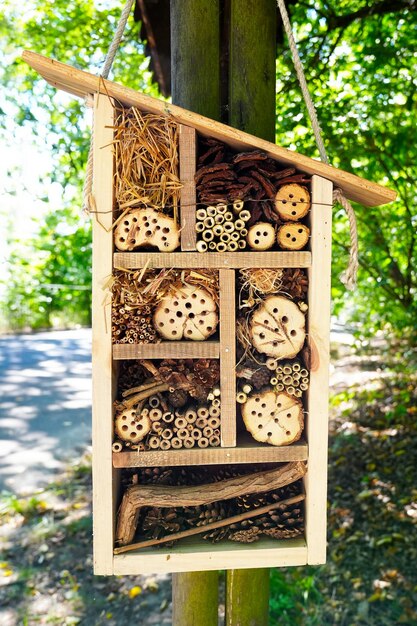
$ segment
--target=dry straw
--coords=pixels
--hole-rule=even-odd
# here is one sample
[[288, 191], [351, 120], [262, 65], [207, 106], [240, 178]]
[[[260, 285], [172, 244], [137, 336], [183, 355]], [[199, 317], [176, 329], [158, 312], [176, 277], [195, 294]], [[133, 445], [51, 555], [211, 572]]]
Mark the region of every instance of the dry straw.
[[179, 179], [178, 126], [173, 120], [168, 117], [155, 115], [150, 113], [142, 113], [134, 107], [117, 109], [114, 139], [113, 143], [115, 163], [115, 195], [118, 207], [123, 213], [132, 208], [144, 205], [153, 206], [177, 218], [177, 210], [180, 190], [182, 186]]

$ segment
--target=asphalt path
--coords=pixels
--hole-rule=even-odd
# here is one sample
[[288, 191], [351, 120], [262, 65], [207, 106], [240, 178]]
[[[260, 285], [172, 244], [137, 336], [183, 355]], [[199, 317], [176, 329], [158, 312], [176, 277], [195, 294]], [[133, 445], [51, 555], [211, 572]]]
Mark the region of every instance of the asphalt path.
[[69, 330], [0, 337], [0, 489], [21, 494], [30, 493], [44, 486], [68, 463], [76, 458], [91, 445], [91, 329]]

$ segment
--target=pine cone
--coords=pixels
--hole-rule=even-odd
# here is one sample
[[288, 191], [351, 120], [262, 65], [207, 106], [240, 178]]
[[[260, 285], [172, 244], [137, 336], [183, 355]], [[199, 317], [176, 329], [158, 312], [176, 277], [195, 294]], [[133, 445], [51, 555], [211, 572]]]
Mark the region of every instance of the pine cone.
[[251, 378], [251, 382], [257, 390], [269, 384], [271, 376], [271, 372], [266, 368], [262, 368], [255, 370]]
[[302, 534], [302, 529], [282, 529], [273, 528], [269, 529], [265, 529], [262, 533], [275, 539], [287, 539], [296, 537]]
[[177, 389], [169, 393], [168, 400], [169, 404], [175, 408], [180, 408], [186, 405], [189, 397], [187, 392], [181, 389]]
[[282, 281], [282, 285], [281, 290], [287, 293], [293, 298], [303, 300], [307, 294], [308, 288], [308, 279], [306, 274], [304, 270], [296, 268], [298, 269], [286, 269], [283, 274]]
[[229, 535], [229, 539], [233, 541], [245, 543], [251, 543], [259, 540], [261, 535], [259, 528], [255, 526], [247, 529], [237, 531]]

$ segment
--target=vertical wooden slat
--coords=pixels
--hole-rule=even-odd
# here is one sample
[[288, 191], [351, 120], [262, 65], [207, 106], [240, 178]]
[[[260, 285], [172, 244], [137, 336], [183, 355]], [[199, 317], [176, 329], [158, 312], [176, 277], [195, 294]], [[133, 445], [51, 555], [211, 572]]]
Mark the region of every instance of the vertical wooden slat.
[[93, 214], [93, 263], [92, 324], [92, 373], [93, 395], [93, 494], [94, 570], [96, 574], [109, 575], [113, 574], [113, 516], [115, 507], [112, 486], [113, 479], [112, 460], [112, 412], [113, 390], [111, 329], [111, 308], [103, 286], [112, 274], [113, 237], [111, 228], [113, 203], [113, 158], [111, 144], [113, 138], [114, 110], [108, 97], [95, 95], [94, 106], [94, 166], [93, 193], [96, 204], [97, 214]]
[[224, 447], [234, 447], [236, 443], [236, 389], [235, 366], [236, 355], [235, 344], [235, 271], [228, 269], [221, 269], [219, 272], [220, 294], [220, 375], [221, 397], [221, 445]]
[[180, 198], [181, 220], [181, 249], [184, 251], [194, 251], [196, 248], [196, 232], [195, 228], [196, 220], [195, 216], [196, 204], [196, 191], [194, 178], [196, 169], [196, 133], [195, 129], [184, 125], [180, 125], [179, 131], [180, 178], [183, 185]]
[[309, 448], [308, 471], [305, 481], [307, 497], [306, 502], [306, 533], [309, 565], [324, 563], [326, 559], [326, 510], [327, 484], [329, 369], [330, 300], [332, 213], [332, 182], [317, 176], [312, 176], [311, 239], [312, 265], [309, 271], [309, 312], [308, 323], [309, 343], [311, 351], [311, 361], [310, 384], [308, 398], [308, 415], [307, 436]]

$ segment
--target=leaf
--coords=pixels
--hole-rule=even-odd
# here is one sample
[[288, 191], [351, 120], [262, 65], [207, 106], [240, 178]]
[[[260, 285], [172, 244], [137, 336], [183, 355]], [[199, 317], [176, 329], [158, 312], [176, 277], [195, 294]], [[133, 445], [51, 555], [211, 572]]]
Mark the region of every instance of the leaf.
[[139, 586], [134, 586], [129, 590], [128, 595], [130, 599], [133, 599], [142, 593], [142, 588]]

